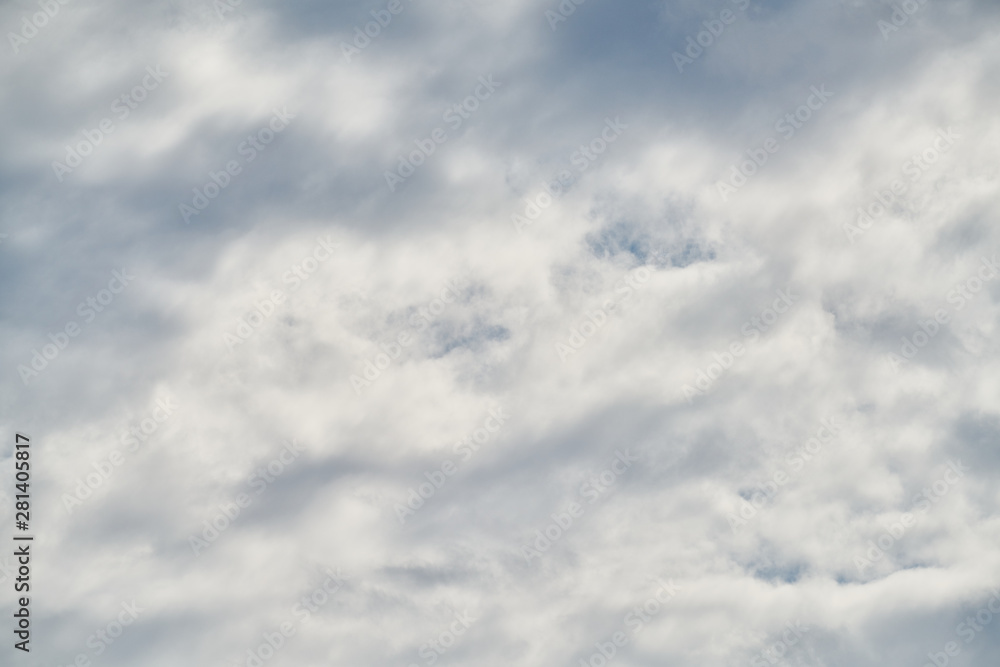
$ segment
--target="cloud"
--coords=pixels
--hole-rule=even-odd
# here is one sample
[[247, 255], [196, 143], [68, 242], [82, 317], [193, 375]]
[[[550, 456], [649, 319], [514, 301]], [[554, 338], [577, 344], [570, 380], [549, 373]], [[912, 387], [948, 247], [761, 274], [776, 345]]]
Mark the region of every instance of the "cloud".
[[[549, 0], [350, 3], [176, 0], [144, 6], [71, 0], [32, 24], [46, 2], [8, 3], [0, 12], [10, 51], [0, 64], [4, 122], [0, 124], [0, 249], [3, 431], [32, 437], [32, 664], [196, 664], [525, 665], [838, 664], [920, 665], [940, 658], [981, 663], [998, 650], [985, 614], [996, 588], [996, 327], [1000, 283], [988, 272], [997, 250], [997, 6], [988, 2], [559, 2]], [[1, 464], [0, 512], [14, 522], [14, 436]], [[114, 625], [124, 603], [142, 608], [134, 623]], [[135, 276], [120, 293], [108, 286], [115, 271]], [[510, 418], [483, 438], [497, 409]], [[796, 295], [787, 311], [776, 311], [780, 292]], [[290, 462], [282, 451], [293, 440], [303, 451]]]

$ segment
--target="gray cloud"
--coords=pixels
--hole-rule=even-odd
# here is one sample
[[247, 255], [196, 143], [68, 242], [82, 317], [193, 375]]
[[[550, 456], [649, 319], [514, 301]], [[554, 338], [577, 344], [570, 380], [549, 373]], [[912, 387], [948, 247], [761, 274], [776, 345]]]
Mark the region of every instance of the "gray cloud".
[[[1000, 282], [982, 263], [996, 255], [998, 9], [994, 2], [609, 1], [495, 0], [340, 4], [173, 0], [144, 6], [71, 0], [26, 30], [41, 5], [25, 0], [0, 8], [8, 52], [0, 61], [0, 276], [8, 287], [0, 304], [0, 404], [11, 446], [3, 451], [0, 513], [14, 523], [14, 431], [32, 435], [33, 647], [23, 664], [132, 664], [580, 665], [602, 667], [615, 633], [624, 633], [607, 665], [788, 664], [921, 666], [940, 653], [952, 664], [986, 664], [998, 651], [993, 625], [970, 625], [996, 592], [996, 327]], [[100, 652], [98, 637], [132, 601], [144, 611]], [[858, 217], [897, 182], [904, 184], [868, 223]], [[290, 439], [303, 454], [264, 475]], [[403, 159], [412, 168], [393, 191], [385, 179]], [[833, 93], [819, 108], [802, 107], [819, 85]], [[114, 270], [135, 276], [120, 293], [109, 289]], [[165, 396], [178, 406], [165, 420], [151, 418]], [[933, 146], [948, 129], [958, 137], [946, 151]], [[497, 408], [510, 419], [483, 434]], [[779, 312], [778, 290], [793, 293], [794, 303]], [[262, 133], [279, 111], [288, 127]], [[500, 85], [475, 97], [484, 77]], [[725, 199], [718, 185], [743, 179]]]

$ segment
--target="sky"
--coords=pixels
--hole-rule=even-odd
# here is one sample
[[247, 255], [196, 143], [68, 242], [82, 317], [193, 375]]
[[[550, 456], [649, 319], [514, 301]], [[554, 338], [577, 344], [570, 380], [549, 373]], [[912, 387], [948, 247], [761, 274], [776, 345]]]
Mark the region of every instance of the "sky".
[[1000, 257], [996, 110], [1000, 101], [1000, 5], [986, 0], [641, 0], [383, 0], [343, 3], [253, 0], [11, 0], [0, 6], [0, 280], [0, 511], [5, 541], [16, 535], [16, 433], [30, 438], [31, 652], [14, 648], [16, 556], [0, 556], [5, 666], [195, 666], [530, 667], [977, 666], [995, 663], [1000, 652]]

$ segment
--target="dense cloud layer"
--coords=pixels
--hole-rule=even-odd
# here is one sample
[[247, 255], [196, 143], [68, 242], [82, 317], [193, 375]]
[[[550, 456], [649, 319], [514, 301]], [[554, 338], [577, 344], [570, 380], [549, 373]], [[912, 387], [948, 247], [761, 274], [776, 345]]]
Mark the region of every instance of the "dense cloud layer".
[[[0, 60], [0, 274], [8, 288], [0, 304], [4, 522], [14, 525], [13, 432], [29, 433], [33, 443], [33, 649], [17, 665], [179, 665], [708, 665], [988, 665], [1000, 654], [999, 609], [1000, 262], [997, 220], [1000, 11], [995, 2], [733, 0], [614, 3], [607, 0], [383, 0], [361, 3], [176, 0], [147, 3], [19, 0], [0, 9], [8, 54]], [[13, 558], [1, 558], [5, 615], [11, 619]]]

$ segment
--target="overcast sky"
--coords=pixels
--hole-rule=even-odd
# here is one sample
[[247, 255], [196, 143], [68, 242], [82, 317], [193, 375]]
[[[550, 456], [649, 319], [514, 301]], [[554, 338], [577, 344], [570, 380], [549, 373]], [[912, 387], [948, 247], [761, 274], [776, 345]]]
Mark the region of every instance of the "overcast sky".
[[5, 535], [15, 532], [14, 432], [32, 437], [32, 652], [12, 648], [14, 558], [0, 557], [6, 665], [384, 667], [440, 666], [988, 666], [1000, 656], [1000, 356], [999, 170], [1000, 6], [990, 0], [582, 0], [383, 0], [352, 2], [246, 0], [13, 0], [0, 6], [0, 279], [1, 510]]

